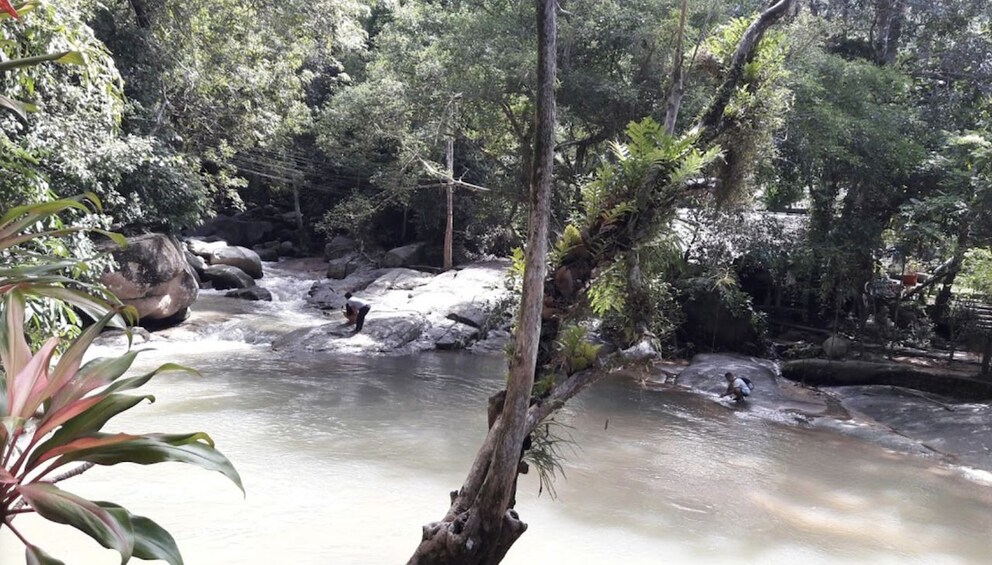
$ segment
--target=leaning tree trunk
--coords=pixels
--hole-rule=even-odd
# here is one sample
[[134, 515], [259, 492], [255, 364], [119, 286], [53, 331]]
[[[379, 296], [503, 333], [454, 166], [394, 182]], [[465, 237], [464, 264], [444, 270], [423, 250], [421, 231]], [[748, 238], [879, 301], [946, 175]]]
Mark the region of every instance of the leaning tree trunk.
[[530, 197], [531, 210], [522, 297], [513, 356], [510, 363], [508, 384], [502, 410], [492, 426], [462, 489], [453, 496], [452, 505], [444, 519], [424, 527], [422, 542], [410, 560], [410, 564], [435, 563], [466, 565], [498, 563], [527, 527], [510, 507], [515, 493], [517, 470], [524, 440], [530, 432], [528, 425], [528, 408], [533, 387], [541, 322], [543, 291], [547, 268], [546, 262], [552, 176], [555, 120], [556, 28], [556, 0], [536, 0], [538, 31], [538, 59], [537, 130], [535, 148], [534, 175]]
[[[606, 374], [595, 369], [580, 371], [557, 380], [549, 393], [540, 399], [531, 397], [535, 375], [554, 370], [555, 360], [554, 345], [560, 331], [562, 318], [579, 305], [595, 272], [649, 237], [652, 223], [671, 214], [680, 194], [659, 187], [668, 187], [674, 168], [653, 167], [637, 188], [646, 197], [639, 201], [643, 206], [611, 218], [602, 213], [582, 230], [582, 242], [563, 255], [550, 273], [546, 264], [548, 216], [553, 156], [556, 0], [536, 0], [538, 25], [538, 113], [529, 237], [520, 314], [507, 388], [501, 408], [497, 399], [491, 427], [460, 490], [451, 493], [452, 505], [443, 519], [424, 526], [422, 540], [409, 564], [497, 564], [527, 527], [512, 508], [520, 459], [525, 440], [540, 422], [562, 407], [565, 402]], [[795, 0], [779, 0], [771, 4], [745, 32], [733, 56], [727, 78], [702, 121], [698, 144], [705, 148], [722, 132], [724, 111], [743, 76], [743, 68], [765, 31], [786, 13]]]

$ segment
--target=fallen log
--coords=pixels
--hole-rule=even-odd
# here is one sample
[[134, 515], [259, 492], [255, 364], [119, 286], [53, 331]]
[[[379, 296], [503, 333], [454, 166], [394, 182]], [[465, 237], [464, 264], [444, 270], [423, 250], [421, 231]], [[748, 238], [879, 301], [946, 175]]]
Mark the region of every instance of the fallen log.
[[992, 401], [992, 382], [945, 372], [918, 369], [895, 363], [880, 363], [859, 361], [816, 359], [804, 359], [782, 363], [781, 368], [782, 376], [793, 381], [815, 386], [849, 386], [878, 385], [903, 387], [942, 395], [966, 401]]

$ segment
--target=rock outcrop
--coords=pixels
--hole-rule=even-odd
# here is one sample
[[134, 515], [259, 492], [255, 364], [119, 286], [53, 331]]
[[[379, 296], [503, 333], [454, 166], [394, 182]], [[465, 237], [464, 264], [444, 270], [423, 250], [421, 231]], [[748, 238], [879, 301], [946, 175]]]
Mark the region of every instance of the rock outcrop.
[[205, 279], [212, 283], [213, 288], [218, 290], [235, 289], [241, 289], [256, 286], [253, 278], [236, 267], [228, 265], [211, 265], [205, 269], [204, 274]]
[[258, 279], [263, 277], [263, 272], [260, 258], [258, 254], [252, 250], [238, 246], [229, 246], [214, 250], [209, 259], [210, 265], [227, 265], [236, 267], [254, 279]]
[[105, 273], [100, 281], [123, 302], [137, 309], [142, 322], [153, 321], [181, 321], [184, 317], [186, 309], [195, 302], [198, 292], [197, 280], [187, 262], [182, 248], [176, 241], [163, 234], [148, 234], [127, 239], [129, 244], [123, 249], [114, 250], [113, 254], [119, 265], [119, 271]]

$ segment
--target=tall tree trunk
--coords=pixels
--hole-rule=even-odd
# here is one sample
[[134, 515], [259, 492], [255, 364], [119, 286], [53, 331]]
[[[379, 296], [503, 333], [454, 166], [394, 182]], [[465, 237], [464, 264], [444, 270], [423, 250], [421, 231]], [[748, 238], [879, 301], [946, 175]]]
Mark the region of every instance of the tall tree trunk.
[[[642, 241], [652, 232], [645, 227], [653, 220], [673, 208], [679, 195], [659, 188], [669, 186], [671, 170], [655, 166], [641, 182], [640, 191], [648, 195], [645, 207], [607, 220], [602, 214], [582, 233], [582, 242], [560, 259], [559, 270], [565, 270], [571, 280], [565, 293], [554, 276], [547, 276], [546, 256], [553, 157], [555, 50], [555, 0], [536, 0], [538, 24], [538, 67], [537, 126], [535, 138], [534, 178], [530, 194], [531, 209], [522, 301], [507, 389], [500, 410], [498, 396], [494, 397], [493, 423], [460, 490], [452, 493], [452, 505], [442, 520], [424, 526], [422, 541], [410, 560], [410, 564], [497, 564], [526, 528], [512, 508], [517, 472], [525, 438], [542, 421], [606, 373], [595, 369], [578, 371], [555, 383], [551, 392], [540, 400], [531, 397], [536, 372], [553, 371], [554, 345], [562, 323], [558, 317], [541, 311], [547, 309], [568, 312], [583, 299], [583, 292], [597, 270]], [[779, 0], [770, 5], [750, 26], [738, 46], [728, 78], [706, 115], [722, 116], [731, 94], [740, 82], [743, 66], [766, 29], [786, 13], [795, 0]], [[705, 122], [699, 144], [706, 148], [721, 132], [722, 118]]]
[[143, 0], [129, 0], [129, 3], [135, 15], [138, 27], [142, 29], [148, 29], [150, 26], [150, 20], [148, 16], [148, 13]]
[[546, 262], [556, 114], [555, 94], [556, 54], [556, 0], [536, 0], [538, 37], [537, 133], [535, 142], [534, 177], [531, 187], [529, 229], [522, 297], [513, 356], [510, 363], [508, 384], [502, 410], [492, 426], [463, 487], [453, 498], [452, 505], [444, 520], [424, 526], [422, 542], [410, 560], [411, 564], [431, 563], [468, 565], [498, 563], [527, 527], [510, 507], [514, 496], [518, 466], [524, 440], [529, 433], [528, 410], [534, 379], [541, 326], [542, 304], [547, 267]]
[[874, 26], [874, 35], [872, 43], [876, 63], [885, 66], [890, 65], [895, 62], [899, 41], [901, 37], [905, 8], [905, 0], [875, 0], [876, 12]]
[[446, 157], [447, 181], [445, 189], [446, 201], [446, 223], [443, 248], [443, 270], [450, 270], [452, 266], [453, 226], [453, 202], [454, 182], [453, 175], [454, 143], [453, 137], [449, 137], [446, 141]]
[[687, 0], [681, 0], [679, 24], [676, 43], [676, 51], [673, 58], [673, 68], [669, 93], [666, 102], [666, 112], [664, 126], [667, 134], [674, 135], [679, 110], [684, 91], [683, 74], [684, 52], [683, 54], [684, 32], [687, 9]]

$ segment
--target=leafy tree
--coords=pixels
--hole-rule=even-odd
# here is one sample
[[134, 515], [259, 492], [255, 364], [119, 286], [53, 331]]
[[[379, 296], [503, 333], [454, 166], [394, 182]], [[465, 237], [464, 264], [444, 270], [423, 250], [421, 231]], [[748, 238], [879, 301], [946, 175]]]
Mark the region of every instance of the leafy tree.
[[[425, 526], [423, 540], [410, 563], [498, 563], [527, 527], [512, 508], [524, 440], [532, 430], [573, 396], [604, 374], [596, 368], [572, 373], [558, 370], [570, 366], [558, 357], [567, 350], [557, 345], [563, 325], [576, 311], [592, 278], [621, 253], [645, 241], [671, 213], [687, 184], [717, 151], [697, 148], [694, 143], [717, 136], [703, 128], [680, 138], [670, 138], [656, 122], [646, 121], [630, 126], [629, 132], [646, 150], [619, 165], [620, 172], [632, 175], [608, 173], [628, 182], [616, 182], [611, 193], [600, 195], [590, 222], [577, 230], [580, 236], [576, 242], [572, 229], [565, 232], [575, 245], [559, 245], [555, 263], [546, 267], [546, 235], [553, 150], [555, 1], [537, 0], [539, 66], [538, 139], [528, 247], [521, 307], [506, 390], [490, 399], [491, 428], [461, 489], [452, 495], [452, 505], [443, 520]], [[742, 67], [766, 30], [788, 12], [792, 2], [783, 0], [768, 7], [746, 30], [728, 68], [728, 77], [720, 92], [734, 92], [742, 74]], [[542, 398], [533, 398], [535, 382], [542, 382]], [[716, 96], [714, 104], [726, 107], [730, 97]], [[723, 115], [723, 108], [716, 108], [711, 115]]]

